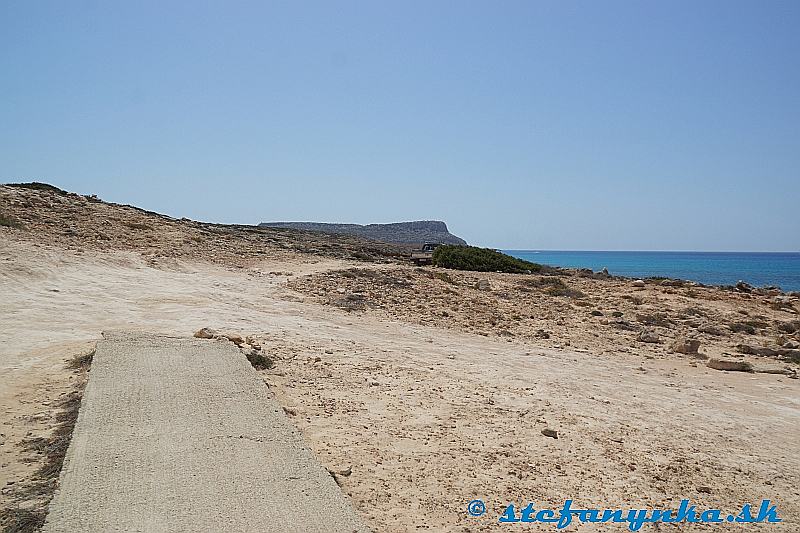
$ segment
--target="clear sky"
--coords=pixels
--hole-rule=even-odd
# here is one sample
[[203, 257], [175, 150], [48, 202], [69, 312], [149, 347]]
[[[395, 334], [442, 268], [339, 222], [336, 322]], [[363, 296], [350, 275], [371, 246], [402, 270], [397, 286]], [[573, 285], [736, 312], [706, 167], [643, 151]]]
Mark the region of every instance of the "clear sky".
[[288, 2], [0, 1], [0, 181], [36, 180], [181, 217], [220, 222], [255, 223], [268, 219], [367, 223], [440, 218], [470, 243], [503, 248], [561, 249], [800, 250], [800, 1], [785, 1], [438, 1]]

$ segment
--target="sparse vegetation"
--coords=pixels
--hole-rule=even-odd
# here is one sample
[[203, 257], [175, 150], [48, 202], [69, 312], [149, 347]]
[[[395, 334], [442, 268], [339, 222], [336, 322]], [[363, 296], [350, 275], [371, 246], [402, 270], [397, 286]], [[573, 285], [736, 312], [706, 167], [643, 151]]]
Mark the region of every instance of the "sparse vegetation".
[[515, 258], [492, 249], [467, 246], [444, 245], [437, 248], [433, 254], [433, 265], [458, 270], [489, 272], [523, 273], [538, 272], [543, 271], [543, 265]]
[[708, 312], [703, 309], [698, 307], [691, 306], [686, 308], [683, 312], [686, 316], [705, 317], [709, 317]]
[[20, 222], [13, 218], [0, 213], [0, 226], [9, 227], [17, 229], [21, 228], [22, 226]]
[[268, 369], [272, 368], [274, 364], [273, 360], [263, 354], [259, 351], [252, 351], [246, 355], [247, 359], [256, 370], [261, 370]]
[[124, 221], [123, 225], [131, 229], [143, 231], [150, 230], [154, 229], [148, 224], [137, 222], [132, 222]]
[[445, 282], [449, 284], [453, 285], [457, 284], [455, 280], [446, 272], [424, 269], [417, 269], [421, 272], [428, 277], [432, 279], [437, 279]]
[[75, 357], [68, 361], [67, 368], [75, 370], [88, 370], [91, 365], [95, 353], [94, 349], [89, 352]]
[[786, 333], [794, 333], [800, 330], [800, 320], [794, 320], [796, 321], [785, 322], [779, 323], [777, 327], [779, 331]]
[[410, 281], [406, 278], [401, 276], [394, 272], [389, 272], [377, 269], [361, 268], [351, 268], [340, 272], [340, 275], [346, 278], [356, 279], [360, 278], [366, 280], [397, 287], [407, 287], [411, 285]]
[[44, 524], [46, 516], [46, 509], [42, 508], [26, 508], [18, 506], [0, 509], [0, 525], [4, 533], [31, 533], [38, 532]]
[[44, 183], [38, 182], [28, 182], [26, 183], [10, 183], [6, 185], [10, 187], [23, 188], [29, 189], [49, 192], [61, 195], [68, 195], [68, 192], [52, 185]]
[[729, 323], [729, 327], [733, 332], [738, 333], [745, 333], [753, 336], [756, 332], [754, 327], [750, 325], [746, 324], [742, 322]]
[[636, 321], [647, 326], [653, 326], [670, 327], [673, 323], [668, 317], [665, 313], [651, 313], [647, 314], [636, 314]]
[[350, 294], [341, 298], [335, 299], [332, 303], [348, 312], [357, 311], [361, 311], [366, 309], [366, 302], [364, 297], [359, 294]]
[[624, 294], [626, 295], [622, 295], [622, 298], [630, 301], [635, 305], [641, 305], [644, 303], [644, 299], [640, 296], [636, 295], [632, 295]]
[[736, 322], [732, 322], [727, 326], [735, 333], [746, 333], [749, 335], [755, 335], [757, 330], [766, 328], [769, 324], [761, 320], [744, 320]]
[[533, 279], [526, 279], [520, 282], [520, 287], [524, 292], [530, 288], [537, 289], [551, 296], [573, 298], [577, 299], [586, 297], [586, 294], [579, 290], [568, 286], [561, 278], [553, 276], [543, 276]]
[[745, 333], [751, 335], [755, 335], [758, 329], [763, 329], [768, 327], [768, 323], [762, 320], [756, 319], [751, 319], [749, 320], [739, 321], [730, 323], [729, 327], [733, 332], [740, 333]]
[[55, 417], [57, 424], [49, 436], [29, 438], [22, 442], [22, 449], [33, 457], [31, 461], [40, 462], [30, 481], [15, 485], [7, 506], [0, 509], [0, 525], [4, 532], [25, 533], [33, 533], [39, 531], [44, 523], [48, 505], [53, 496], [78, 416], [86, 382], [85, 375], [90, 366], [95, 352], [93, 351], [76, 357], [67, 362], [67, 368], [75, 370], [83, 377], [77, 381], [76, 389], [59, 400], [58, 406], [61, 410]]

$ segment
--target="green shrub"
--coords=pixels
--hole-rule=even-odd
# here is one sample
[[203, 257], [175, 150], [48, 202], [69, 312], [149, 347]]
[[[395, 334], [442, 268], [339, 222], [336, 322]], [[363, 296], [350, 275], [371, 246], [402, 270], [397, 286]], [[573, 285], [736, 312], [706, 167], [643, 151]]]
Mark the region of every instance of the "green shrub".
[[460, 270], [487, 272], [498, 272], [516, 273], [539, 272], [543, 269], [542, 265], [518, 259], [491, 249], [467, 246], [446, 245], [437, 247], [433, 254], [433, 264], [441, 267]]

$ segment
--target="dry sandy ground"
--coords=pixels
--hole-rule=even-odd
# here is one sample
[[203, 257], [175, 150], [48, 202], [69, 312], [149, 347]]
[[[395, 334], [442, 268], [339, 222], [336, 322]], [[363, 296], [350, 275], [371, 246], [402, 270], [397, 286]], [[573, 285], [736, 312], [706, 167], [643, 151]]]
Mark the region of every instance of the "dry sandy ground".
[[[336, 260], [255, 263], [252, 268], [232, 268], [174, 259], [151, 263], [134, 253], [66, 252], [25, 242], [1, 242], [0, 247], [0, 417], [0, 481], [5, 502], [14, 495], [9, 482], [23, 482], [36, 467], [25, 463], [19, 445], [26, 435], [37, 436], [52, 426], [53, 411], [47, 404], [69, 389], [73, 373], [64, 369], [64, 361], [91, 348], [103, 329], [128, 329], [188, 335], [203, 326], [252, 335], [276, 358], [276, 367], [261, 372], [322, 463], [334, 470], [351, 470], [350, 476], [338, 476], [343, 489], [368, 523], [378, 531], [440, 531], [507, 530], [495, 521], [505, 502], [557, 507], [569, 497], [581, 506], [620, 507], [673, 506], [684, 497], [699, 505], [734, 510], [743, 502], [776, 501], [784, 524], [765, 526], [764, 531], [800, 530], [800, 458], [800, 381], [777, 375], [718, 372], [676, 355], [649, 356], [628, 345], [627, 352], [599, 353], [559, 350], [526, 338], [487, 337], [463, 331], [410, 323], [375, 313], [351, 314], [286, 288], [286, 282], [301, 275], [353, 266]], [[465, 504], [475, 498], [485, 499], [490, 513], [482, 518], [468, 518]], [[543, 428], [558, 430], [558, 440], [542, 436]], [[595, 531], [597, 527], [575, 526], [573, 531]]]

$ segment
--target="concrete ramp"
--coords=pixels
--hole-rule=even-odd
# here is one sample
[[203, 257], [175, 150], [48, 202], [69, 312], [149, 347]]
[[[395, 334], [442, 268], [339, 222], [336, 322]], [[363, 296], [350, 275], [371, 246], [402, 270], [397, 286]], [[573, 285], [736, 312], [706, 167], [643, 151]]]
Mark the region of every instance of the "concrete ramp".
[[63, 533], [119, 531], [130, 532], [369, 532], [329, 474], [315, 459], [264, 384], [238, 349], [228, 342], [114, 332], [98, 343], [77, 423], [60, 478], [60, 487], [52, 502], [43, 532]]

